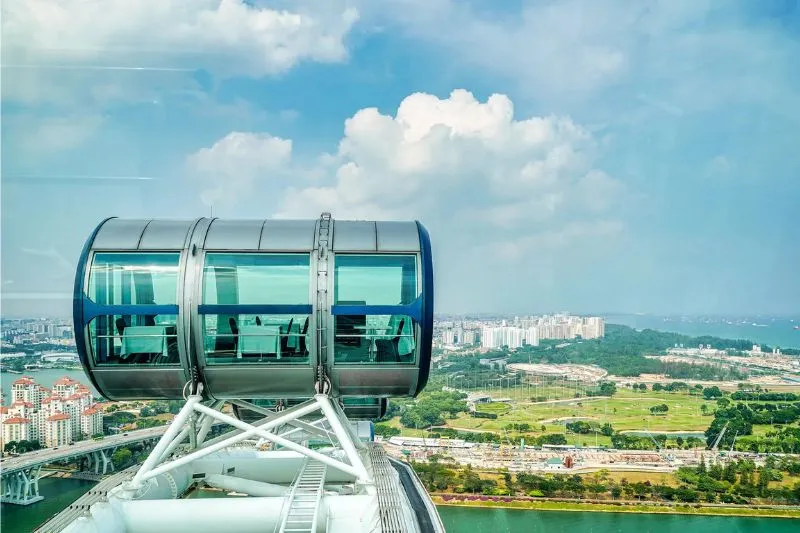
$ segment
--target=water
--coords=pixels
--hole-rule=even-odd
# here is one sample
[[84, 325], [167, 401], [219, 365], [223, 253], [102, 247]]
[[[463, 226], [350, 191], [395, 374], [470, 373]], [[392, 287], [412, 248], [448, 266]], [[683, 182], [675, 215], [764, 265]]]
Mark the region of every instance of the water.
[[800, 330], [792, 329], [800, 324], [800, 317], [790, 318], [743, 317], [739, 318], [703, 317], [687, 317], [673, 316], [669, 317], [649, 315], [635, 315], [622, 314], [605, 316], [607, 322], [629, 326], [638, 329], [651, 329], [661, 331], [679, 333], [694, 336], [700, 336], [707, 335], [730, 339], [749, 339], [756, 343], [768, 344], [773, 347], [792, 348], [800, 348]]
[[638, 533], [675, 533], [721, 531], [728, 533], [796, 533], [800, 528], [800, 520], [753, 517], [730, 517], [593, 512], [570, 512], [458, 507], [441, 506], [439, 512], [448, 533]]
[[[786, 533], [798, 531], [800, 524], [799, 520], [752, 517], [724, 517], [593, 512], [566, 512], [442, 506], [437, 508], [448, 533], [626, 533], [676, 533], [712, 531], [724, 531], [728, 533]], [[27, 533], [73, 502], [95, 484], [88, 481], [59, 478], [45, 478], [40, 481], [40, 492], [46, 500], [25, 507], [3, 504], [0, 508], [0, 529], [5, 533]], [[193, 493], [191, 497], [196, 498], [226, 497], [224, 493], [200, 490]]]
[[49, 477], [40, 480], [39, 485], [40, 493], [45, 499], [37, 503], [27, 506], [20, 506], [8, 504], [0, 504], [0, 529], [4, 533], [28, 533], [51, 517], [65, 508], [86, 492], [93, 486], [94, 482], [74, 479]]
[[0, 374], [0, 382], [2, 382], [2, 390], [6, 398], [6, 404], [10, 403], [12, 383], [24, 375], [30, 376], [36, 382], [48, 388], [52, 388], [53, 383], [60, 378], [67, 376], [88, 386], [94, 396], [100, 396], [91, 384], [90, 380], [82, 370], [46, 369], [36, 371], [27, 371], [22, 374], [4, 373]]

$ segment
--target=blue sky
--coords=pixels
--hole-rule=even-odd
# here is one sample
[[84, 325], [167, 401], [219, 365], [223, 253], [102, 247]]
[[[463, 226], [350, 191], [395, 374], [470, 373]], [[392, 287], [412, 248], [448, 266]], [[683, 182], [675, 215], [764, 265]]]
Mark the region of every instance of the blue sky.
[[68, 315], [74, 265], [85, 237], [104, 216], [190, 218], [210, 215], [241, 218], [314, 217], [328, 209], [338, 218], [418, 218], [429, 227], [435, 244], [438, 312], [623, 312], [799, 315], [800, 303], [800, 9], [794, 1], [471, 1], [425, 0], [286, 2], [106, 0], [100, 15], [97, 2], [11, 0], [3, 4], [2, 77], [2, 315]]

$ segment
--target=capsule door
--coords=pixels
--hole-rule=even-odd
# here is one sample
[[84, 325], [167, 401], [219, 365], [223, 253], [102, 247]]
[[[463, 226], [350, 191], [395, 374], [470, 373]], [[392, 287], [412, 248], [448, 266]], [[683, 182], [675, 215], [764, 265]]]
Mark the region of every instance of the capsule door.
[[417, 388], [420, 370], [420, 344], [422, 336], [422, 295], [420, 253], [336, 253], [334, 257], [334, 273], [329, 291], [333, 296], [331, 315], [333, 366], [331, 374], [335, 389], [343, 396], [370, 396], [374, 397], [413, 396]]
[[200, 282], [196, 284], [197, 297], [195, 333], [198, 359], [208, 395], [218, 399], [307, 397], [314, 394], [314, 375], [312, 362], [314, 354], [313, 332], [315, 328], [312, 308], [310, 252], [273, 252], [217, 250], [204, 252]]
[[146, 399], [180, 399], [189, 374], [179, 307], [183, 292], [182, 275], [186, 259], [182, 250], [123, 251], [95, 249], [85, 256], [76, 286], [82, 275], [83, 283], [76, 295], [76, 325], [81, 327], [79, 350], [85, 368], [97, 390], [106, 397], [113, 400]]

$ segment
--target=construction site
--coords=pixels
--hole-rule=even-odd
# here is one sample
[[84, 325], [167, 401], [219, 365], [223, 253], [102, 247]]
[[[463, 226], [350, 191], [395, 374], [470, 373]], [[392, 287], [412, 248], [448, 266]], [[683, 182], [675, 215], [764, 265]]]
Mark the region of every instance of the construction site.
[[620, 450], [597, 447], [576, 447], [568, 445], [543, 445], [539, 447], [526, 447], [524, 441], [518, 446], [466, 442], [460, 439], [401, 437], [397, 436], [381, 441], [388, 455], [401, 459], [426, 462], [434, 455], [443, 460], [449, 459], [463, 466], [469, 465], [479, 470], [507, 470], [511, 472], [564, 472], [585, 473], [600, 470], [642, 472], [672, 472], [683, 466], [698, 466], [702, 460], [709, 464], [739, 458], [749, 458], [762, 465], [766, 455], [719, 450], [720, 436], [710, 449], [698, 448], [687, 450]]

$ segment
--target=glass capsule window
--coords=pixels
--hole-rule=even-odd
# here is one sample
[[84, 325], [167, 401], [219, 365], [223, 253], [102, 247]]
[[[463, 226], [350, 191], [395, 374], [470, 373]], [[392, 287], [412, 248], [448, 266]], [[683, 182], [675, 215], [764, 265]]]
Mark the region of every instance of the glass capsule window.
[[[180, 365], [177, 330], [178, 273], [181, 253], [95, 253], [91, 266], [87, 296], [94, 304], [111, 307], [107, 313], [93, 318], [89, 323], [90, 349], [95, 364], [99, 366], [128, 365]], [[171, 312], [161, 312], [151, 306], [168, 306]]]
[[[285, 364], [309, 363], [309, 331], [310, 313], [274, 312], [275, 307], [310, 306], [309, 284], [310, 260], [308, 254], [206, 254], [203, 280], [202, 309], [206, 309], [202, 316], [206, 362], [210, 364], [268, 363], [272, 362]], [[240, 312], [236, 306], [249, 306]], [[262, 312], [252, 310], [264, 307]]]
[[180, 361], [177, 340], [177, 315], [102, 315], [90, 320], [89, 331], [94, 362], [97, 366], [120, 365], [179, 365]]
[[334, 359], [336, 363], [377, 364], [413, 364], [415, 360], [417, 327], [416, 321], [410, 316], [403, 313], [403, 307], [414, 303], [419, 295], [417, 279], [417, 257], [413, 255], [337, 255], [335, 259], [334, 276], [334, 306], [398, 306], [398, 314], [334, 314]]
[[335, 304], [348, 305], [407, 305], [413, 303], [418, 296], [417, 285], [417, 258], [413, 255], [335, 255], [334, 281]]
[[178, 276], [180, 257], [180, 253], [96, 253], [94, 257], [90, 272], [88, 296], [93, 302], [103, 305], [177, 305]]

